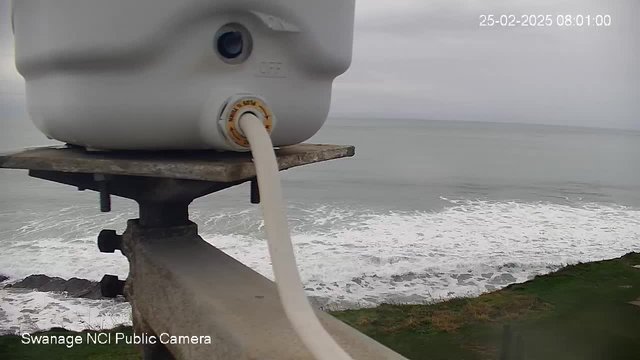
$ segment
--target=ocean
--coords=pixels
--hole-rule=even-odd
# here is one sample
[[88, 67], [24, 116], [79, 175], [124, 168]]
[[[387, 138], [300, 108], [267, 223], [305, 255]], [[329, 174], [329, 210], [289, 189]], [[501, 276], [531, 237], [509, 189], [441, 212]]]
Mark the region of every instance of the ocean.
[[[337, 307], [371, 306], [382, 302], [425, 302], [492, 291], [557, 269], [566, 264], [617, 257], [631, 251], [640, 251], [640, 131], [516, 124], [388, 119], [375, 120], [331, 118], [311, 142], [356, 145], [356, 156], [281, 172], [297, 260], [306, 291], [318, 304]], [[114, 197], [112, 213], [100, 214], [97, 194], [27, 177], [26, 171], [0, 170], [0, 273], [15, 281], [32, 274], [100, 280], [105, 273], [127, 278], [127, 260], [119, 254], [101, 254], [96, 247], [96, 237], [101, 229], [125, 230], [126, 220], [137, 216], [134, 202]], [[260, 207], [249, 203], [249, 187], [245, 184], [195, 201], [190, 209], [204, 239], [267, 277], [272, 278]], [[103, 301], [68, 298], [61, 294], [8, 290], [0, 290], [0, 332], [30, 331], [59, 325], [70, 329], [103, 328], [131, 321], [128, 305], [121, 301]], [[17, 122], [1, 123], [0, 148], [9, 149], [48, 143], [28, 122]]]

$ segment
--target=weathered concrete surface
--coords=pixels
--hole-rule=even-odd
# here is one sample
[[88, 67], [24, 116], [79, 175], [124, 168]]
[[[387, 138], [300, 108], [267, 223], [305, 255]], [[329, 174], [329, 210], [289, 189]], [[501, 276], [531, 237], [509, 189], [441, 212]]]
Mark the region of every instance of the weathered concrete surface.
[[[142, 229], [135, 220], [130, 220], [123, 236], [123, 251], [130, 261], [130, 273], [124, 291], [132, 306], [135, 331], [142, 332], [166, 333], [178, 336], [211, 336], [211, 344], [166, 344], [176, 360], [207, 359], [225, 360], [272, 359], [284, 360], [293, 359], [314, 359], [300, 340], [290, 324], [283, 310], [275, 284], [206, 242], [197, 235], [197, 226], [193, 224], [166, 229]], [[317, 311], [318, 316], [326, 329], [354, 359], [404, 359], [403, 357], [323, 312]]]
[[[256, 176], [255, 170], [250, 153], [207, 151], [140, 152], [88, 152], [82, 148], [62, 146], [27, 149], [17, 152], [0, 154], [0, 168], [10, 168], [75, 173], [139, 176], [219, 182], [227, 183], [250, 179]], [[334, 159], [353, 156], [355, 151], [354, 146], [315, 144], [300, 144], [282, 148], [276, 151], [279, 166], [281, 170]]]
[[67, 280], [57, 277], [51, 277], [41, 274], [37, 274], [35, 275], [31, 275], [16, 283], [8, 285], [5, 287], [31, 289], [46, 292], [65, 292], [68, 296], [73, 297], [93, 299], [103, 299], [100, 289], [100, 285], [99, 283], [84, 279], [74, 278]]

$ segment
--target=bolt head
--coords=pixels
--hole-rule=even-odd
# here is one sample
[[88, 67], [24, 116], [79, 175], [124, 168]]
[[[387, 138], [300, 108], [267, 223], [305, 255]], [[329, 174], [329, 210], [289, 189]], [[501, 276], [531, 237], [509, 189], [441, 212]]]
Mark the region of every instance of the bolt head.
[[117, 234], [115, 230], [102, 230], [98, 236], [98, 247], [101, 252], [109, 253], [113, 253], [117, 250], [121, 249], [121, 240], [122, 236]]
[[119, 295], [124, 295], [124, 289], [125, 281], [119, 280], [117, 276], [111, 275], [104, 275], [100, 283], [101, 289], [101, 293], [103, 297], [111, 298], [115, 298]]

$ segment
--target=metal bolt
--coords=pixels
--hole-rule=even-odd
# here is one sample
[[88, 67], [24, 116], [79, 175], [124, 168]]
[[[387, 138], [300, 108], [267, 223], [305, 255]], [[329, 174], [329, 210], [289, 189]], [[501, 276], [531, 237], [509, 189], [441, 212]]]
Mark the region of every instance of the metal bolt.
[[115, 230], [107, 230], [105, 229], [100, 232], [98, 236], [98, 246], [100, 251], [106, 253], [113, 253], [117, 250], [122, 250], [122, 235], [118, 235]]
[[111, 212], [111, 196], [109, 186], [109, 182], [106, 175], [101, 174], [94, 174], [94, 180], [97, 182], [100, 195], [100, 206], [101, 212]]
[[124, 291], [125, 281], [119, 280], [117, 276], [111, 275], [104, 275], [100, 283], [101, 289], [101, 293], [103, 297], [111, 298], [115, 298], [119, 295], [124, 295]]
[[250, 181], [250, 200], [251, 204], [259, 204], [260, 202], [260, 195], [259, 188], [257, 180], [257, 178], [255, 178]]

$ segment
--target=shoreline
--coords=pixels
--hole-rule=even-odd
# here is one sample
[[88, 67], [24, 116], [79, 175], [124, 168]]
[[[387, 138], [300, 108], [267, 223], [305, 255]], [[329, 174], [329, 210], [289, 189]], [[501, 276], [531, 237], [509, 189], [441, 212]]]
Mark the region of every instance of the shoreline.
[[[437, 268], [391, 276], [387, 279], [378, 277], [375, 273], [353, 278], [347, 283], [323, 283], [305, 286], [309, 300], [314, 308], [328, 312], [375, 308], [383, 304], [398, 304], [427, 305], [449, 301], [453, 299], [475, 297], [498, 291], [514, 284], [521, 284], [541, 276], [559, 271], [568, 266], [583, 263], [582, 261], [568, 261], [563, 264], [548, 263], [545, 269], [531, 269], [527, 272], [523, 272], [527, 264], [513, 263], [509, 262], [485, 272], [481, 269], [471, 270], [461, 269], [456, 272], [447, 272]], [[0, 306], [0, 324], [4, 324], [0, 330], [0, 334], [9, 334], [19, 328], [36, 329], [47, 329], [67, 326], [69, 330], [80, 331], [85, 323], [90, 330], [99, 327], [105, 322], [104, 313], [108, 316], [107, 322], [114, 326], [130, 324], [130, 310], [118, 305], [127, 303], [122, 295], [114, 299], [102, 297], [99, 281], [75, 278], [66, 279], [39, 274], [33, 274], [18, 280], [6, 277], [0, 277], [0, 299], [14, 301], [10, 306], [5, 302], [4, 309]], [[373, 295], [365, 295], [359, 299], [345, 299], [341, 296], [327, 296], [326, 291], [338, 288], [341, 292], [358, 291], [370, 291]], [[412, 286], [421, 281], [440, 282], [441, 291], [434, 293], [430, 291], [426, 293], [414, 292]], [[49, 321], [44, 311], [52, 306], [61, 310], [58, 321]], [[482, 287], [475, 285], [478, 280], [488, 282]], [[121, 319], [120, 323], [114, 323], [113, 318]], [[319, 291], [318, 285], [327, 287]]]
[[[524, 338], [523, 347], [528, 359], [631, 359], [640, 357], [640, 348], [636, 347], [640, 337], [640, 253], [630, 253], [618, 258], [570, 265], [555, 272], [538, 276], [524, 283], [512, 284], [502, 289], [475, 297], [465, 297], [427, 304], [383, 304], [376, 307], [327, 312], [411, 359], [421, 359], [428, 355], [429, 359], [449, 359], [451, 355], [459, 359], [495, 359], [498, 355], [505, 325]], [[11, 335], [0, 336], [0, 344], [14, 344], [16, 349], [27, 352], [36, 347], [19, 346], [19, 337]], [[598, 357], [599, 349], [608, 347], [617, 343], [616, 354], [606, 353], [608, 357]], [[38, 333], [45, 334], [77, 334], [60, 328]], [[131, 332], [130, 326], [101, 331]], [[135, 347], [131, 345], [126, 352], [135, 357]], [[63, 347], [55, 347], [57, 352], [71, 351]], [[110, 347], [103, 347], [96, 350], [108, 352]], [[134, 357], [112, 357], [117, 359]], [[591, 340], [585, 343], [585, 336]]]

